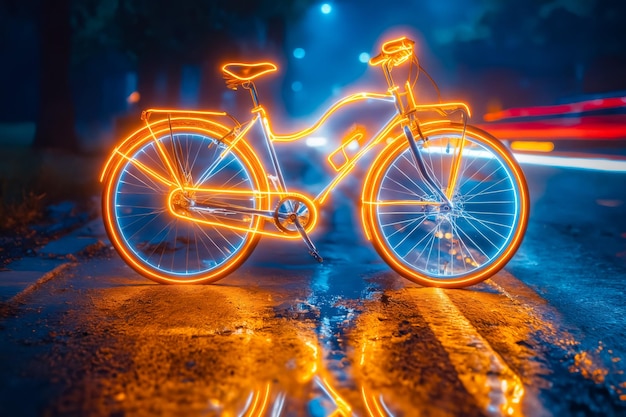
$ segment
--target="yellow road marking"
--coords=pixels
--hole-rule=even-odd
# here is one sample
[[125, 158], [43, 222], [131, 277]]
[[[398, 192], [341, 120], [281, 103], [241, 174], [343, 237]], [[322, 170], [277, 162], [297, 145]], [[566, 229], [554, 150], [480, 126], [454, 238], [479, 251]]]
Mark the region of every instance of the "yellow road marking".
[[458, 309], [441, 288], [425, 288], [419, 290], [419, 302], [417, 308], [447, 353], [450, 361], [457, 373], [459, 379], [469, 394], [473, 396], [480, 408], [489, 416], [523, 416], [521, 401], [525, 391], [521, 380], [517, 374], [509, 368], [505, 362]]

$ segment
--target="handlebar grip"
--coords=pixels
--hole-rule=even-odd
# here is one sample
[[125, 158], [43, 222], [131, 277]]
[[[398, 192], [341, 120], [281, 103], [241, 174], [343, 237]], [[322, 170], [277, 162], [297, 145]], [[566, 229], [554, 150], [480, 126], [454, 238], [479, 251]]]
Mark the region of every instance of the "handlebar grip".
[[392, 55], [401, 52], [408, 51], [412, 51], [415, 42], [405, 37], [403, 37], [391, 41], [385, 42], [382, 47], [382, 52], [388, 55]]
[[370, 59], [369, 64], [373, 66], [381, 64], [387, 61], [392, 61], [394, 66], [403, 62], [413, 53], [414, 41], [405, 37], [401, 37], [384, 43], [381, 48], [382, 52], [378, 55]]
[[369, 64], [369, 65], [374, 66], [378, 65], [385, 61], [388, 57], [383, 53], [381, 53], [376, 56], [370, 59]]

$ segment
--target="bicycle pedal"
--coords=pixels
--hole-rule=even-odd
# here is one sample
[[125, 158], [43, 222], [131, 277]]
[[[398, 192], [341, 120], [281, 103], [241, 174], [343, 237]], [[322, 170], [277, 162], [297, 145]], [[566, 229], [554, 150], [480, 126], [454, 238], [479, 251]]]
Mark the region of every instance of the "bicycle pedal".
[[319, 263], [323, 263], [323, 259], [318, 252], [314, 251], [310, 251], [309, 254], [316, 259]]

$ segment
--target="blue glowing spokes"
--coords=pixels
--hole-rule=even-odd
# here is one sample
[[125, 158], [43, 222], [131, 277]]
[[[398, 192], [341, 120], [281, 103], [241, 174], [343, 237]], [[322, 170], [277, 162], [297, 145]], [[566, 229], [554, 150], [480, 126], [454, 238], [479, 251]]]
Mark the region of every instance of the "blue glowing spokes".
[[[506, 248], [514, 232], [518, 219], [519, 192], [514, 185], [513, 175], [501, 159], [472, 138], [467, 137], [457, 186], [453, 198], [454, 207], [448, 211], [442, 210], [437, 195], [425, 185], [408, 149], [398, 155], [386, 171], [378, 193], [378, 201], [404, 201], [398, 205], [379, 205], [377, 211], [378, 221], [388, 247], [402, 263], [426, 275], [444, 279], [458, 277], [487, 266]], [[429, 171], [434, 180], [442, 189], [446, 189], [453, 156], [447, 137], [430, 137], [428, 145], [422, 152]], [[417, 201], [415, 205], [406, 202]]]
[[[217, 268], [238, 252], [247, 239], [247, 233], [231, 230], [226, 228], [203, 225], [172, 216], [167, 207], [167, 201], [171, 189], [141, 170], [131, 162], [127, 162], [121, 173], [115, 194], [116, 221], [126, 246], [143, 262], [154, 270], [177, 276], [192, 276], [208, 272]], [[191, 175], [191, 179], [206, 178], [202, 183], [195, 186], [214, 187], [224, 189], [253, 189], [253, 184], [245, 166], [235, 154], [229, 153], [218, 164], [212, 164], [225, 148], [218, 142], [205, 136], [196, 134], [174, 134], [182, 152], [182, 165]], [[154, 142], [147, 142], [133, 157], [140, 162], [165, 177], [169, 176], [160, 159]], [[178, 209], [190, 216], [247, 226], [252, 222], [244, 215], [225, 215], [192, 212], [182, 204]], [[197, 194], [191, 198], [200, 201], [212, 198], [253, 208], [256, 202], [248, 196], [222, 198]], [[158, 139], [167, 150], [172, 149], [169, 135]], [[211, 166], [211, 172], [207, 173], [206, 169]], [[187, 202], [181, 198], [181, 203]]]

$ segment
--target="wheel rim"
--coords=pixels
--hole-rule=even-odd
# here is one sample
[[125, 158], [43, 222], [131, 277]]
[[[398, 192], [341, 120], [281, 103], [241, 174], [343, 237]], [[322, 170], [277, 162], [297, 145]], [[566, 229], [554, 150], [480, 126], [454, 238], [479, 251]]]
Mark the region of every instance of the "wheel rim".
[[[382, 244], [389, 258], [399, 263], [398, 268], [410, 271], [427, 280], [454, 283], [481, 277], [500, 263], [501, 258], [509, 256], [512, 241], [519, 234], [520, 216], [520, 190], [515, 176], [501, 155], [489, 149], [469, 133], [466, 137], [457, 185], [452, 197], [452, 208], [439, 204], [440, 199], [424, 184], [409, 149], [398, 152], [388, 160], [390, 164], [381, 173], [375, 201], [384, 202], [403, 201], [399, 205], [377, 204], [374, 213]], [[445, 191], [453, 158], [454, 143], [461, 137], [460, 133], [430, 135], [428, 144], [423, 150], [424, 161], [435, 182]]]
[[[149, 276], [177, 282], [189, 282], [222, 273], [249, 244], [250, 233], [217, 226], [203, 225], [171, 214], [168, 209], [168, 198], [172, 198], [172, 187], [159, 181], [157, 177], [171, 178], [168, 170], [161, 161], [155, 140], [150, 140], [140, 147], [131, 160], [123, 162], [113, 187], [112, 210], [114, 224], [120, 243], [124, 247], [121, 252], [133, 260], [132, 265]], [[220, 161], [220, 156], [226, 148], [222, 142], [198, 133], [174, 132], [173, 137], [178, 146], [182, 166], [188, 174], [188, 185], [200, 188], [217, 188], [227, 190], [255, 190], [255, 181], [241, 157], [232, 152], [226, 153]], [[194, 217], [204, 220], [231, 223], [245, 227], [253, 227], [254, 219], [250, 215], [197, 212], [193, 208], [195, 202], [210, 200], [234, 204], [248, 208], [256, 208], [256, 202], [250, 195], [203, 195], [199, 191], [189, 195], [174, 195], [175, 207], [188, 217]], [[166, 150], [172, 150], [172, 135], [167, 131], [156, 134], [159, 144]], [[144, 167], [150, 167], [149, 173]]]

